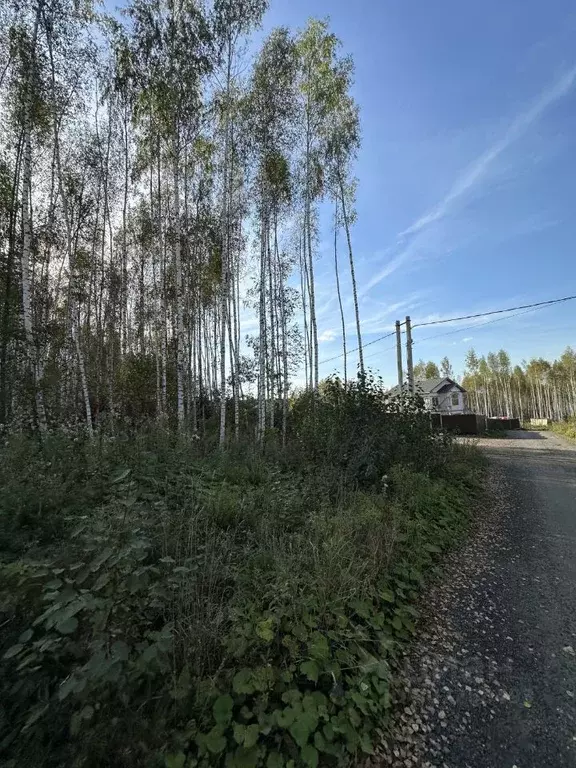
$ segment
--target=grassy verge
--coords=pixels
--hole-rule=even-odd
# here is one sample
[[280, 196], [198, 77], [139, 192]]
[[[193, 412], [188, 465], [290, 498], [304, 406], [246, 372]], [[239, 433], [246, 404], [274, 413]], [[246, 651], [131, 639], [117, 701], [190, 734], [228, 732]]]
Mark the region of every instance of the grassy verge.
[[[14, 437], [4, 448], [1, 475], [5, 490], [0, 508], [4, 560], [0, 575], [2, 641], [0, 748], [15, 766], [163, 766], [179, 768], [222, 764], [250, 768], [344, 763], [358, 752], [370, 753], [376, 729], [382, 727], [391, 705], [390, 683], [395, 661], [415, 631], [414, 602], [423, 584], [437, 572], [439, 558], [465, 528], [482, 470], [482, 461], [473, 447], [456, 445], [431, 433], [414, 440], [414, 452], [426, 442], [429, 460], [409, 461], [410, 432], [402, 415], [404, 449], [397, 434], [393, 442], [403, 463], [381, 459], [372, 466], [351, 453], [341, 467], [324, 460], [331, 431], [326, 425], [318, 444], [301, 429], [307, 460], [288, 451], [268, 451], [265, 457], [249, 447], [223, 454], [202, 452], [196, 443], [159, 432], [90, 445], [60, 436], [41, 450], [29, 440]], [[379, 456], [378, 432], [372, 436], [365, 457]], [[345, 429], [339, 417], [334, 430]], [[355, 482], [347, 473], [353, 463]]]
[[555, 422], [550, 425], [550, 430], [572, 441], [576, 441], [576, 419], [560, 422]]

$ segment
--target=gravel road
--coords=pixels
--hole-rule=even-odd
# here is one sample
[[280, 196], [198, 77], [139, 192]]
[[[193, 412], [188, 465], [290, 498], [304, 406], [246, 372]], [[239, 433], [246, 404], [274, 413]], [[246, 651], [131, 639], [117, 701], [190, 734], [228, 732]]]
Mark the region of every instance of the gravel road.
[[423, 632], [406, 662], [402, 685], [406, 699], [404, 712], [397, 720], [394, 739], [384, 743], [376, 764], [417, 768], [435, 765], [444, 768], [559, 768], [576, 766], [576, 447], [547, 432], [518, 432], [505, 439], [479, 442], [490, 458], [489, 495], [493, 502], [479, 511], [479, 522], [467, 545], [449, 560], [443, 581], [427, 595]]

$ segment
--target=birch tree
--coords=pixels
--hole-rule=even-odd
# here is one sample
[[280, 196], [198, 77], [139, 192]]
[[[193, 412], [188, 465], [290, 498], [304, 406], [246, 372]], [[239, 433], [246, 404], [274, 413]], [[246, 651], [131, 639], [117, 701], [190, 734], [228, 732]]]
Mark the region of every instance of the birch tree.
[[[62, 2], [62, 5], [52, 4], [49, 9], [42, 5], [41, 13], [43, 30], [45, 35], [50, 71], [50, 103], [55, 165], [66, 235], [66, 258], [70, 284], [68, 301], [69, 313], [69, 333], [76, 357], [84, 407], [86, 430], [91, 438], [93, 433], [92, 422], [92, 413], [85, 360], [81, 336], [81, 310], [79, 296], [77, 254], [73, 229], [72, 212], [69, 196], [69, 180], [65, 175], [61, 149], [61, 129], [70, 105], [76, 102], [79, 79], [75, 72], [70, 72], [66, 65], [71, 55], [75, 57], [77, 66], [81, 67], [89, 55], [88, 47], [82, 45], [82, 39], [79, 35], [78, 22], [74, 9]], [[75, 45], [70, 45], [70, 40], [75, 40]]]
[[519, 365], [512, 366], [509, 354], [504, 350], [478, 357], [472, 349], [466, 356], [466, 371], [462, 382], [469, 394], [470, 403], [475, 410], [489, 416], [509, 416], [524, 419], [535, 418], [566, 419], [576, 415], [576, 401], [574, 389], [574, 380], [576, 353], [568, 346], [559, 359], [551, 361], [540, 358], [534, 358]]
[[365, 374], [358, 292], [352, 243], [351, 228], [357, 218], [354, 207], [356, 187], [356, 183], [352, 176], [352, 166], [360, 145], [360, 130], [358, 109], [350, 94], [353, 78], [353, 65], [350, 57], [340, 58], [336, 54], [340, 43], [335, 37], [330, 36], [330, 66], [324, 70], [323, 85], [324, 98], [322, 132], [323, 151], [327, 169], [331, 196], [336, 202], [340, 214], [336, 224], [344, 228], [347, 244], [358, 352], [359, 373], [362, 378]]
[[[226, 437], [226, 406], [227, 402], [226, 381], [226, 341], [230, 324], [229, 306], [230, 302], [230, 288], [233, 280], [231, 255], [232, 227], [230, 198], [232, 181], [234, 177], [232, 143], [233, 78], [239, 39], [259, 23], [267, 7], [267, 0], [217, 0], [214, 7], [216, 39], [220, 46], [220, 60], [224, 75], [224, 84], [221, 108], [222, 118], [221, 132], [223, 136], [221, 226], [221, 273], [220, 296], [220, 417], [219, 439], [220, 447], [224, 445]], [[232, 370], [232, 376], [237, 375], [237, 371]]]
[[[26, 16], [14, 30], [15, 51], [14, 58], [17, 63], [17, 69], [13, 74], [15, 112], [14, 116], [18, 132], [22, 136], [21, 201], [21, 256], [20, 260], [22, 311], [25, 341], [25, 356], [34, 394], [35, 414], [40, 433], [44, 435], [47, 430], [43, 393], [41, 387], [41, 368], [33, 323], [31, 284], [33, 232], [32, 227], [32, 150], [33, 134], [45, 111], [45, 103], [42, 98], [45, 88], [40, 72], [39, 35], [43, 6], [40, 0], [31, 8], [30, 27], [26, 23]], [[12, 237], [9, 247], [14, 248], [16, 239]], [[8, 307], [9, 294], [6, 299]]]
[[295, 113], [296, 51], [294, 43], [287, 29], [281, 28], [273, 31], [265, 43], [255, 67], [248, 104], [251, 116], [250, 129], [254, 140], [255, 156], [254, 196], [257, 208], [259, 235], [258, 315], [259, 319], [258, 360], [258, 440], [263, 440], [267, 422], [267, 393], [271, 391], [269, 378], [270, 366], [268, 336], [270, 330], [268, 316], [269, 303], [272, 299], [269, 290], [271, 228], [274, 222], [281, 196], [279, 190], [285, 183], [287, 172], [286, 152], [290, 147], [291, 131]]
[[[235, 440], [250, 423], [250, 389], [257, 386], [257, 439], [269, 429], [286, 441], [291, 380], [304, 362], [307, 386], [313, 390], [319, 382], [315, 266], [321, 202], [329, 197], [335, 206], [335, 269], [339, 270], [337, 247], [340, 230], [345, 230], [353, 290], [356, 294], [351, 232], [354, 215], [352, 167], [358, 132], [345, 127], [344, 116], [355, 113], [349, 94], [351, 67], [338, 55], [338, 43], [325, 22], [313, 22], [300, 34], [275, 29], [250, 63], [245, 42], [266, 9], [266, 0], [216, 0], [209, 8], [198, 0], [130, 0], [122, 17], [93, 13], [91, 6], [68, 0], [41, 0], [19, 5], [3, 7], [0, 51], [8, 54], [0, 73], [0, 102], [5, 108], [0, 130], [0, 421], [45, 432], [48, 425], [80, 427], [89, 435], [156, 417], [163, 427], [189, 428], [200, 437], [217, 421], [219, 443], [224, 446], [230, 434], [228, 404], [232, 393]], [[248, 359], [241, 318], [253, 301], [260, 331], [251, 340], [256, 366]], [[347, 280], [337, 271], [344, 337]], [[250, 272], [255, 275], [254, 289], [243, 291]], [[359, 332], [358, 297], [354, 309]]]
[[338, 256], [338, 246], [339, 212], [338, 196], [335, 194], [334, 229], [334, 263], [336, 286], [341, 324], [342, 338], [343, 360], [343, 376], [344, 388], [347, 389], [347, 354], [346, 331], [346, 325], [342, 297]]
[[144, 105], [148, 114], [152, 113], [157, 124], [159, 137], [170, 157], [172, 186], [171, 215], [172, 264], [174, 280], [173, 305], [176, 342], [176, 405], [177, 421], [180, 429], [184, 428], [184, 303], [182, 273], [181, 190], [182, 142], [184, 131], [188, 137], [198, 132], [201, 107], [201, 79], [210, 71], [212, 64], [211, 56], [212, 36], [202, 9], [194, 0], [177, 0], [173, 2], [149, 2], [145, 0], [136, 0], [127, 10], [133, 21], [131, 41], [132, 66], [131, 74], [141, 94], [140, 103]]

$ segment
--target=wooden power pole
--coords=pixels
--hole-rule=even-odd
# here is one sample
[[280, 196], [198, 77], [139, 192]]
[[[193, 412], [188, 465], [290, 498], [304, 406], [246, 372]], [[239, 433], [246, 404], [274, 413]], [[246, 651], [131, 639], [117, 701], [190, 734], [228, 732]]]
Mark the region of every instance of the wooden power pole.
[[411, 394], [415, 392], [415, 387], [413, 367], [412, 346], [411, 323], [410, 316], [406, 316], [406, 344], [407, 366], [408, 386], [408, 390]]
[[401, 327], [400, 321], [397, 320], [395, 325], [396, 327], [396, 339], [397, 361], [398, 385], [400, 389], [400, 393], [402, 393], [403, 387], [403, 371], [402, 350]]

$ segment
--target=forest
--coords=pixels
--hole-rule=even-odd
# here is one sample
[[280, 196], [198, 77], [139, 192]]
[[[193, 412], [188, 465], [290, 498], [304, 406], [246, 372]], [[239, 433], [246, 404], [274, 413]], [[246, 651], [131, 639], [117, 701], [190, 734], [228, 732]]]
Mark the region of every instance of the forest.
[[[510, 355], [503, 349], [480, 356], [471, 348], [466, 355], [466, 367], [460, 380], [468, 395], [468, 406], [472, 411], [489, 416], [510, 416], [526, 421], [532, 418], [545, 419], [561, 422], [576, 418], [576, 353], [569, 345], [557, 360], [549, 361], [542, 358], [534, 358], [519, 365], [512, 365]], [[449, 360], [446, 356], [439, 365], [431, 361], [420, 360], [414, 367], [415, 378], [436, 378], [441, 375], [454, 378], [454, 372]]]
[[[308, 388], [318, 388], [318, 339], [315, 292], [318, 205], [329, 202], [334, 211], [334, 231], [346, 234], [346, 259], [354, 300], [361, 372], [363, 365], [350, 226], [355, 216], [351, 166], [359, 141], [358, 110], [350, 94], [354, 67], [325, 21], [311, 20], [304, 30], [274, 29], [254, 56], [249, 55], [250, 33], [259, 26], [266, 8], [266, 0], [219, 0], [209, 10], [191, 1], [177, 4], [138, 0], [125, 6], [121, 16], [98, 13], [88, 4], [40, 1], [2, 6], [2, 155], [0, 159], [1, 337], [0, 424], [35, 427], [41, 434], [54, 425], [83, 423], [88, 434], [104, 421], [112, 433], [122, 419], [164, 421], [195, 433], [218, 411], [220, 444], [240, 434], [240, 402], [246, 392], [256, 392], [257, 440], [277, 424], [285, 435], [290, 377], [303, 364]], [[257, 318], [257, 331], [242, 328], [247, 316]]]

